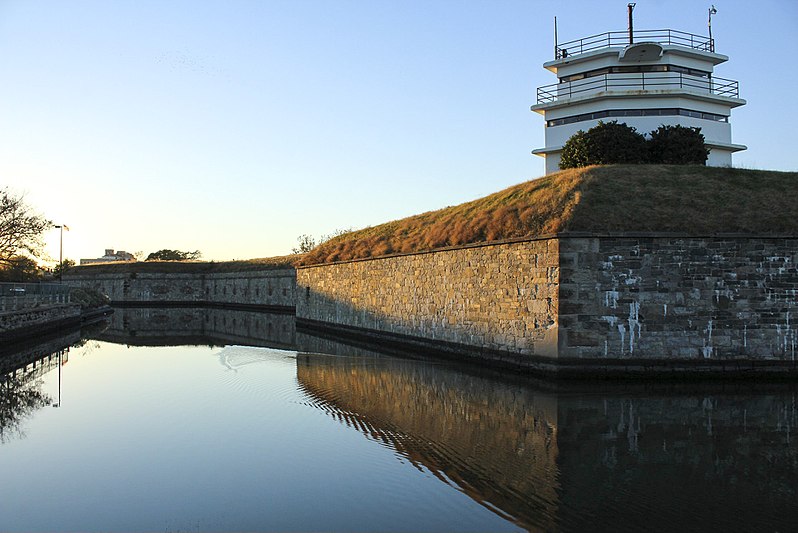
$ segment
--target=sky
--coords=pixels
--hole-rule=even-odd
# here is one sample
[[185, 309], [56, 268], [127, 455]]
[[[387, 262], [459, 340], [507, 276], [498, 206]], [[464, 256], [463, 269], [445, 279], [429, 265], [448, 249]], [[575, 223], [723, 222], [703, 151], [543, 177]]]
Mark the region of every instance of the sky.
[[[356, 229], [478, 198], [544, 174], [543, 159], [529, 153], [543, 145], [543, 117], [531, 111], [537, 87], [557, 82], [541, 65], [553, 58], [553, 19], [557, 16], [560, 42], [626, 28], [626, 1], [452, 0], [272, 0], [180, 1], [0, 0], [0, 187], [7, 187], [55, 224], [65, 224], [64, 258], [99, 258], [107, 247], [146, 254], [161, 249], [200, 250], [207, 261], [255, 258], [289, 254], [303, 233], [317, 237], [347, 228]], [[798, 171], [794, 134], [798, 111], [794, 94], [798, 83], [793, 54], [798, 27], [798, 0], [716, 0], [713, 30], [717, 51], [731, 58], [716, 68], [716, 76], [737, 80], [747, 105], [732, 110], [732, 141], [749, 147], [733, 157], [735, 167]], [[635, 29], [676, 29], [706, 36], [708, 2], [693, 0], [637, 0]], [[49, 257], [59, 258], [58, 230], [47, 234]]]

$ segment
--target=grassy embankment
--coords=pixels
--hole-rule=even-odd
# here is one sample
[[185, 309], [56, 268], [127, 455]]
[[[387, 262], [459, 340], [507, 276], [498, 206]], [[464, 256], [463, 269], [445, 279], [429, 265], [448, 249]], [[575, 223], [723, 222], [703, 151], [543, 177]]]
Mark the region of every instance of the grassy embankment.
[[591, 167], [568, 170], [523, 183], [474, 201], [343, 234], [321, 244], [306, 254], [229, 262], [158, 262], [114, 263], [77, 267], [80, 273], [131, 272], [228, 272], [324, 263], [430, 250], [453, 246], [549, 235], [567, 232], [671, 232], [692, 235], [708, 235], [720, 233], [798, 234], [798, 173], [692, 166], [635, 165]]
[[296, 263], [306, 265], [436, 249], [450, 246], [548, 235], [565, 232], [676, 232], [691, 235], [708, 235], [720, 233], [798, 234], [798, 173], [693, 166], [636, 165], [591, 167], [568, 170], [523, 183], [474, 201], [347, 233], [323, 243], [297, 259]]
[[128, 262], [113, 262], [92, 264], [75, 267], [69, 270], [69, 274], [145, 273], [149, 272], [166, 273], [198, 273], [237, 272], [291, 267], [297, 259], [296, 255], [233, 261], [216, 262], [194, 261], [150, 261]]

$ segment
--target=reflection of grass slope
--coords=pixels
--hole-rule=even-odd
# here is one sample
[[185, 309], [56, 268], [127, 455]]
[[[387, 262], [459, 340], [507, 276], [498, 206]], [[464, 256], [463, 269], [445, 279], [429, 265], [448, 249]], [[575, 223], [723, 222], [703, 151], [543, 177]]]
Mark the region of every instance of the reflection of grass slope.
[[691, 166], [632, 165], [592, 167], [564, 171], [517, 185], [481, 199], [344, 234], [321, 244], [300, 259], [300, 264], [313, 264], [428, 250], [444, 247], [509, 239], [541, 236], [568, 231], [613, 232], [677, 232], [692, 235], [722, 233], [777, 233], [798, 234], [798, 173]]

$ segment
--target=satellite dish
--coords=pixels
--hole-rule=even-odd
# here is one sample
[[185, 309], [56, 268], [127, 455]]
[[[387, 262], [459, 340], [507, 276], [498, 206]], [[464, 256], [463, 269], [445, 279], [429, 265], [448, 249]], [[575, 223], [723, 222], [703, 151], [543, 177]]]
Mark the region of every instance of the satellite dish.
[[647, 62], [659, 60], [663, 54], [663, 48], [659, 43], [651, 42], [643, 42], [627, 45], [619, 54], [619, 62]]

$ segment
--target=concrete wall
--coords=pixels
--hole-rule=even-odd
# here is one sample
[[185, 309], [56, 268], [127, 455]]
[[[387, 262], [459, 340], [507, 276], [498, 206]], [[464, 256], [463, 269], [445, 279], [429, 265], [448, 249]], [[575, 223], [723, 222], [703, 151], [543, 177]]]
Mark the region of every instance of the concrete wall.
[[558, 239], [547, 239], [510, 244], [464, 248], [320, 266], [305, 267], [297, 269], [297, 320], [340, 325], [363, 330], [373, 330], [496, 351], [527, 355], [557, 356], [557, 289], [559, 282]]
[[113, 304], [215, 304], [273, 309], [281, 308], [293, 309], [295, 294], [295, 274], [293, 268], [271, 269], [235, 272], [193, 273], [125, 272], [92, 274], [90, 268], [77, 274], [70, 274], [64, 277], [64, 282], [72, 286], [87, 286], [95, 288], [108, 295]]

